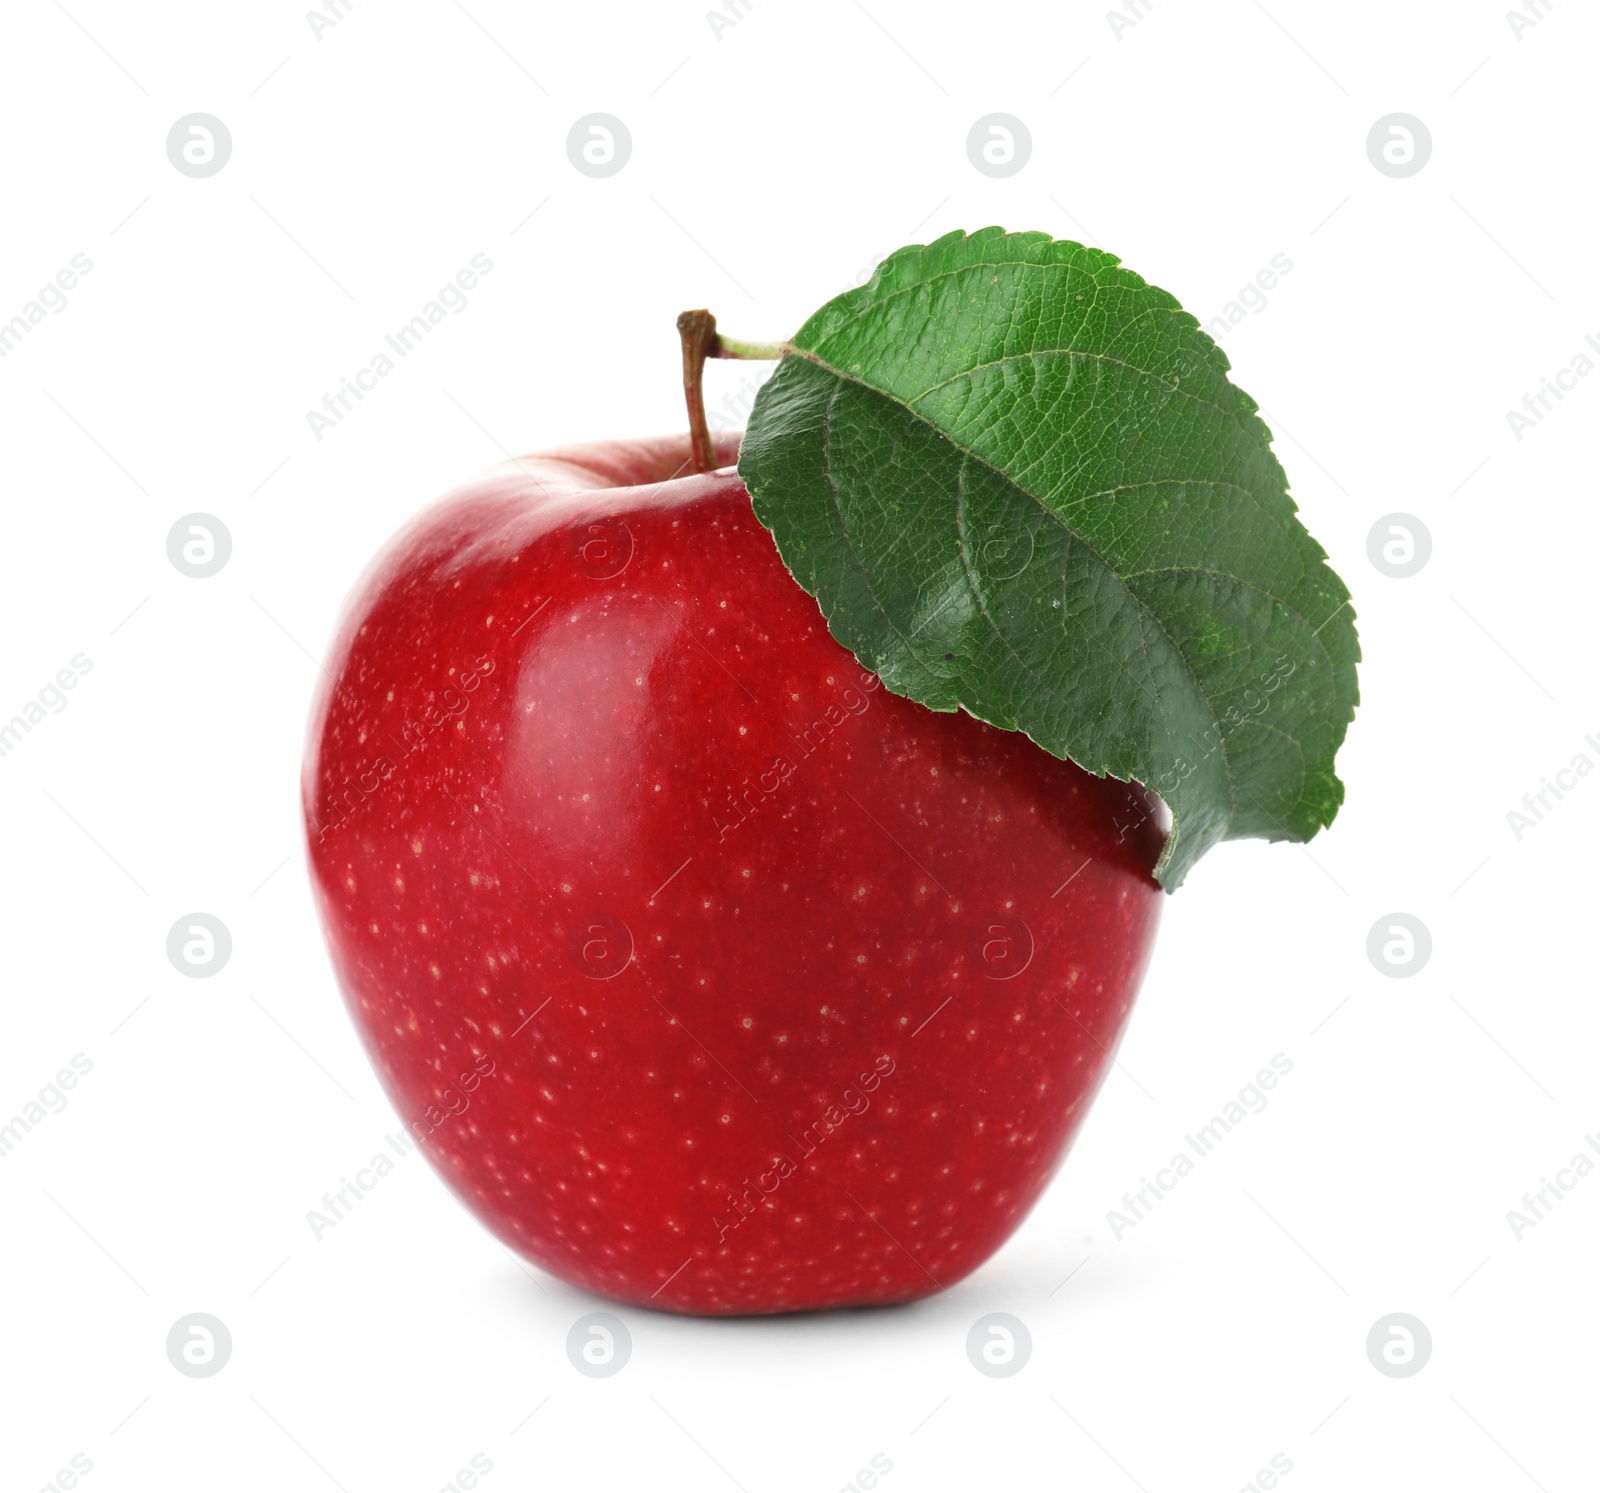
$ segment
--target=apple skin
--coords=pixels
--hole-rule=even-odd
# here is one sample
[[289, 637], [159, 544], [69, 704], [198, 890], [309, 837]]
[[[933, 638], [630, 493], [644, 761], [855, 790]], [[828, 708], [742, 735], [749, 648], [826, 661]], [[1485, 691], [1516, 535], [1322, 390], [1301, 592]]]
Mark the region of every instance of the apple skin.
[[[895, 697], [829, 634], [817, 605], [789, 575], [734, 470], [687, 476], [687, 438], [591, 445], [505, 464], [415, 518], [374, 561], [346, 605], [312, 717], [302, 788], [314, 890], [337, 978], [371, 1060], [410, 1133], [460, 1199], [508, 1247], [558, 1277], [613, 1299], [682, 1313], [732, 1315], [908, 1301], [947, 1289], [987, 1259], [1020, 1224], [1057, 1168], [1109, 1066], [1150, 953], [1162, 896], [1151, 877], [1165, 831], [1155, 796], [1055, 759], [1021, 735]], [[738, 436], [719, 440], [718, 460], [734, 461]]]

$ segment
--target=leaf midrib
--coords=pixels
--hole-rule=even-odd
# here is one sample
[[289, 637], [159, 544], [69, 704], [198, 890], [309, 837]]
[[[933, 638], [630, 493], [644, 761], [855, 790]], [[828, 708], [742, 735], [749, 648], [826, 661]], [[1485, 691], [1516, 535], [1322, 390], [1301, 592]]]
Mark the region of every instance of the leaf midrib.
[[[920, 276], [888, 292], [870, 292], [870, 287], [863, 287], [864, 303], [861, 309], [831, 326], [818, 341], [831, 341], [889, 302], [910, 294], [933, 283], [987, 269], [1013, 269], [1021, 271], [1041, 271], [1079, 272], [1086, 275], [1094, 288], [1095, 298], [1085, 310], [1085, 317], [1097, 302], [1105, 284], [1094, 270], [1059, 259], [1038, 261], [1009, 258], [974, 260], [934, 274]], [[1266, 429], [1252, 400], [1249, 408], [1226, 409], [1186, 390], [1177, 384], [1169, 384], [1157, 373], [1119, 359], [1071, 348], [1041, 349], [1034, 353], [1009, 355], [1005, 358], [974, 366], [923, 390], [914, 397], [916, 401], [982, 368], [999, 366], [1026, 357], [1034, 357], [1044, 352], [1095, 359], [1125, 368], [1155, 382], [1161, 387], [1177, 393], [1215, 411], [1248, 438], [1247, 420], [1253, 418]], [[1253, 490], [1234, 484], [1218, 483], [1213, 485], [1226, 485], [1248, 495], [1258, 510], [1293, 544], [1292, 514], [1287, 517], [1274, 513]], [[1181, 306], [1174, 304], [1170, 306], [1151, 305], [1143, 307], [1129, 322], [1130, 326], [1154, 314], [1186, 315]], [[795, 345], [790, 350], [836, 373], [834, 366], [812, 350]], [[1108, 256], [1110, 270], [1130, 276], [1148, 290], [1157, 290], [1123, 267], [1114, 257]], [[972, 242], [973, 235], [965, 235], [962, 242]], [[867, 388], [875, 386], [858, 379]], [[909, 407], [912, 402], [900, 400]]]
[[958, 381], [987, 369], [1004, 367], [1008, 364], [1045, 357], [1082, 358], [1123, 368], [1155, 382], [1170, 393], [1177, 394], [1215, 411], [1226, 420], [1236, 420], [1236, 413], [1164, 379], [1156, 372], [1117, 358], [1072, 347], [1049, 347], [1011, 354], [966, 368], [918, 393], [913, 402], [919, 402]]
[[[1152, 566], [1122, 576], [1096, 546], [1019, 478], [999, 468], [986, 457], [954, 437], [913, 406], [913, 402], [889, 392], [860, 377], [844, 371], [811, 350], [794, 347], [789, 355], [803, 358], [845, 382], [853, 383], [898, 405], [962, 453], [1029, 498], [1049, 518], [1092, 553], [1117, 578], [1132, 601], [1144, 610], [1152, 610], [1126, 586], [1126, 582], [1145, 575], [1167, 573], [1211, 574], [1226, 579], [1276, 603], [1304, 626], [1331, 669], [1337, 666], [1320, 637], [1320, 628], [1312, 629], [1308, 617], [1294, 604], [1258, 583], [1228, 572], [1210, 567], [1186, 565]], [[1295, 536], [1270, 510], [1254, 490], [1223, 479], [1187, 477], [1164, 477], [1137, 483], [1125, 484], [1073, 499], [1073, 507], [1110, 493], [1166, 484], [1228, 488], [1249, 497], [1263, 515], [1272, 518], [1287, 541], [1295, 544]], [[1132, 371], [1146, 373], [1130, 364], [1121, 364]], [[1175, 639], [1172, 646], [1188, 661]], [[1157, 374], [1146, 375], [1160, 382]], [[1228, 419], [1236, 418], [1218, 409]]]
[[[1155, 610], [1133, 593], [1121, 575], [1096, 546], [1033, 493], [981, 455], [945, 432], [902, 400], [840, 370], [808, 350], [795, 347], [788, 356], [800, 356], [842, 381], [851, 383], [902, 407], [910, 417], [919, 421], [961, 453], [1034, 502], [1038, 508], [1099, 561], [1140, 614], [1149, 617], [1169, 643], [1191, 681], [1193, 691], [1217, 730], [1224, 773], [1229, 787], [1230, 820], [1238, 815], [1236, 779], [1225, 732], [1189, 658]], [[833, 505], [840, 516], [841, 528], [864, 576], [867, 570], [851, 541], [836, 494]], [[891, 621], [890, 625], [913, 658], [917, 657], [902, 633]], [[831, 395], [824, 416], [825, 441], [833, 399]], [[825, 469], [830, 487], [838, 492], [826, 460]], [[985, 618], [1004, 644], [1005, 640], [985, 611]], [[878, 603], [880, 613], [888, 620], [888, 612]], [[868, 592], [877, 600], [868, 577]]]
[[[1036, 681], [1047, 694], [1064, 705], [1070, 706], [1072, 702], [1020, 655], [995, 621], [979, 588], [971, 560], [964, 518], [966, 487], [965, 476], [967, 464], [964, 459], [957, 477], [955, 525], [959, 557], [967, 587], [980, 613], [996, 638], [1027, 675]], [[1150, 697], [1166, 724], [1170, 725], [1163, 700], [1146, 683], [1136, 680], [1140, 688]], [[1103, 557], [1068, 528], [1069, 537], [1077, 539], [1104, 564]], [[1115, 668], [1119, 661], [1102, 647]], [[1105, 773], [1111, 770], [1103, 760], [1098, 771]], [[1141, 639], [1141, 649], [1148, 660], [1148, 652]], [[1124, 589], [1136, 605], [1138, 600]], [[976, 458], [979, 465], [988, 466]]]
[[[1082, 273], [1095, 288], [1096, 301], [1105, 284], [1092, 269], [1057, 259], [1038, 261], [1009, 258], [974, 260], [934, 274], [920, 276], [892, 290], [866, 293], [861, 309], [830, 326], [820, 341], [831, 341], [891, 301], [943, 280], [962, 276], [986, 269], [1009, 269], [1024, 271]], [[1059, 352], [1092, 358], [1125, 367], [1213, 409], [1227, 419], [1239, 421], [1239, 410], [1229, 411], [1174, 384], [1169, 385], [1154, 372], [1109, 356], [1070, 349], [1044, 349], [1043, 352]], [[1133, 321], [1141, 320], [1154, 313], [1166, 315], [1185, 315], [1180, 305], [1143, 307]], [[1110, 256], [1108, 268], [1139, 281], [1143, 289], [1156, 290]], [[1014, 354], [990, 363], [975, 365], [968, 373], [1036, 354]], [[918, 394], [918, 400], [964, 375], [958, 374]], [[805, 356], [810, 352], [796, 345], [791, 350]], [[967, 235], [963, 242], [971, 242], [972, 235]], [[832, 365], [812, 359], [831, 369]]]

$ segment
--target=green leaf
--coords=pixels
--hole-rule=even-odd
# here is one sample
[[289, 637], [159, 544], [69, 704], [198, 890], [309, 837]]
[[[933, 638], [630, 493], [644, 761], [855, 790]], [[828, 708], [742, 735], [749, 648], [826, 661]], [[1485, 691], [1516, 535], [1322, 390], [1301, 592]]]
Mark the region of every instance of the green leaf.
[[834, 635], [893, 690], [938, 711], [966, 710], [1094, 773], [1142, 783], [1165, 798], [1175, 823], [1156, 876], [1171, 891], [1208, 847], [1230, 837], [1306, 840], [1333, 819], [1344, 795], [1332, 763], [1356, 704], [1358, 645], [1347, 591], [1301, 524], [1256, 404], [1227, 379], [1228, 360], [1175, 299], [1096, 250], [1043, 235], [983, 230], [897, 251], [866, 284], [831, 301], [809, 319], [756, 401], [738, 464], [759, 515], [799, 583], [818, 600]]

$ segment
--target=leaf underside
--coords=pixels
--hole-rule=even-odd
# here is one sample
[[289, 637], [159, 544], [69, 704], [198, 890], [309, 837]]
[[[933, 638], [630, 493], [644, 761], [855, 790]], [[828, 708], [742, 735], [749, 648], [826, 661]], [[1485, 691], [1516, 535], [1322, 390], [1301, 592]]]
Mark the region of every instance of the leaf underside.
[[1229, 837], [1305, 840], [1331, 821], [1344, 796], [1332, 762], [1356, 705], [1358, 646], [1348, 592], [1302, 525], [1254, 401], [1227, 380], [1228, 360], [1178, 303], [1103, 252], [1043, 235], [985, 230], [897, 251], [864, 286], [834, 299], [808, 320], [755, 403], [738, 464], [758, 514], [798, 582], [818, 600], [832, 632], [894, 691], [939, 711], [964, 710], [1098, 774], [1141, 783], [1164, 796], [1175, 823], [1155, 876], [1170, 891], [1210, 846]]

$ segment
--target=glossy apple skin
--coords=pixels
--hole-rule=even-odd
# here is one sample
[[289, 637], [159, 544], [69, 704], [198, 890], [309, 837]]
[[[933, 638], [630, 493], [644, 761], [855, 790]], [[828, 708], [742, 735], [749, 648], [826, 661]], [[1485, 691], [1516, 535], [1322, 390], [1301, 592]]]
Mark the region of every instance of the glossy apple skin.
[[906, 1301], [950, 1288], [1015, 1231], [1058, 1166], [1111, 1060], [1148, 959], [1162, 898], [1150, 875], [1164, 836], [1154, 796], [1054, 759], [1022, 736], [894, 697], [829, 635], [816, 603], [791, 579], [734, 470], [686, 477], [686, 439], [590, 446], [505, 465], [416, 518], [374, 562], [347, 604], [313, 713], [302, 788], [313, 883], [336, 974], [365, 1046], [397, 1110], [445, 1181], [504, 1244], [555, 1275], [613, 1299], [690, 1314], [747, 1314]]

